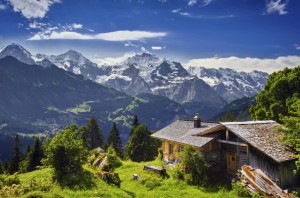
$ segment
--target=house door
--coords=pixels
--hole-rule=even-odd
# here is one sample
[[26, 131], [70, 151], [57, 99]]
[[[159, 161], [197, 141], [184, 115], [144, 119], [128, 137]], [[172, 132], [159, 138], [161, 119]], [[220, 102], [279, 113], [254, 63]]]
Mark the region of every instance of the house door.
[[236, 158], [236, 154], [234, 153], [228, 153], [227, 158], [227, 171], [231, 173], [235, 173], [236, 171], [236, 163], [237, 165]]

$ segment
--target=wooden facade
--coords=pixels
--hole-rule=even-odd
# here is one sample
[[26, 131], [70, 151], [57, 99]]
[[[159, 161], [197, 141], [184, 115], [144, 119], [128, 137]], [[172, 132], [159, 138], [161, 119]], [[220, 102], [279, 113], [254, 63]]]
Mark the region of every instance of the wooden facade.
[[[290, 160], [281, 160], [275, 159], [258, 148], [240, 136], [240, 134], [225, 127], [215, 127], [215, 131], [210, 128], [209, 133], [201, 132], [197, 137], [207, 138], [208, 135], [214, 134], [214, 138], [211, 139], [204, 144], [198, 146], [192, 145], [197, 150], [203, 152], [208, 162], [219, 172], [225, 172], [234, 175], [241, 169], [243, 165], [250, 165], [251, 167], [261, 169], [266, 175], [280, 186], [284, 188], [293, 186], [296, 181], [300, 181], [300, 176], [293, 173], [295, 166], [295, 158], [289, 157]], [[188, 143], [185, 143], [177, 141], [173, 141], [163, 138], [163, 159], [166, 161], [178, 162], [180, 153]]]

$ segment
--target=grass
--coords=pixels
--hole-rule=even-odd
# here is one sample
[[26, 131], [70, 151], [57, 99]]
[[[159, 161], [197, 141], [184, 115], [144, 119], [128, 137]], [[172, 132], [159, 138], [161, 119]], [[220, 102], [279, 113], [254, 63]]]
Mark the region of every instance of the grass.
[[[161, 167], [161, 162], [157, 161], [137, 163], [128, 161], [123, 161], [123, 165], [115, 170], [119, 175], [122, 181], [120, 189], [113, 185], [108, 185], [100, 179], [96, 177], [91, 178], [94, 185], [92, 188], [85, 190], [78, 190], [76, 191], [65, 188], [65, 189], [60, 188], [57, 184], [51, 182], [51, 175], [52, 169], [48, 168], [18, 175], [23, 186], [32, 186], [31, 191], [24, 194], [20, 197], [37, 197], [37, 195], [44, 197], [73, 197], [85, 197], [124, 197], [163, 198], [178, 197], [182, 198], [189, 197], [201, 197], [205, 198], [216, 197], [216, 198], [237, 197], [232, 191], [226, 189], [225, 185], [219, 184], [215, 184], [209, 187], [205, 187], [192, 186], [183, 181], [174, 179], [172, 176], [172, 170], [167, 169], [168, 178], [163, 178], [157, 174], [143, 170], [144, 165], [149, 164], [153, 164]], [[140, 176], [140, 180], [132, 180], [132, 176], [135, 172]]]
[[[186, 182], [179, 180], [173, 179], [172, 174], [172, 170], [167, 169], [167, 173], [169, 177], [164, 179], [157, 174], [143, 170], [144, 165], [149, 164], [153, 164], [161, 167], [161, 162], [158, 161], [137, 163], [127, 161], [123, 163], [122, 167], [118, 168], [115, 172], [119, 173], [120, 177], [122, 181], [121, 188], [125, 192], [132, 197], [147, 197], [152, 198], [177, 197], [182, 197], [180, 198], [189, 197], [204, 197], [202, 198], [217, 197], [223, 198], [228, 197], [237, 197], [233, 192], [226, 189], [224, 185], [214, 185], [211, 187], [201, 187], [188, 185]], [[137, 173], [140, 177], [140, 181], [132, 181], [132, 174]]]
[[91, 111], [91, 106], [88, 104], [93, 102], [92, 101], [88, 101], [90, 102], [85, 102], [81, 104], [76, 106], [77, 107], [67, 109], [66, 111], [69, 112], [73, 113], [79, 115], [77, 114], [89, 112]]

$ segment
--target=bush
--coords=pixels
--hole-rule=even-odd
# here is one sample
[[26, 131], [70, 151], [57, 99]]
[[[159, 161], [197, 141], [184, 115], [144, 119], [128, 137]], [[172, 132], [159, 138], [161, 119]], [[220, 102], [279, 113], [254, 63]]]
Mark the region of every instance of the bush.
[[16, 185], [21, 183], [17, 173], [16, 173], [12, 175], [0, 175], [0, 182], [2, 182], [2, 185], [5, 186], [10, 186], [14, 184]]
[[109, 171], [114, 171], [116, 167], [117, 168], [119, 167], [123, 164], [122, 163], [121, 159], [117, 156], [116, 152], [112, 146], [109, 146], [107, 153], [107, 160]]
[[242, 182], [238, 181], [232, 180], [232, 189], [238, 197], [245, 198], [250, 198], [252, 197], [247, 189], [243, 186]]
[[179, 165], [176, 164], [173, 171], [173, 178], [180, 180], [184, 180], [185, 178], [184, 177], [184, 173], [179, 166]]
[[87, 154], [87, 149], [83, 141], [80, 136], [78, 128], [75, 124], [70, 126], [66, 127], [63, 131], [59, 133], [53, 138], [49, 144], [46, 149], [46, 155], [47, 157], [45, 161], [48, 165], [54, 168], [54, 174], [53, 179], [57, 181], [61, 186], [75, 187], [76, 185], [80, 185], [82, 178], [81, 178], [83, 170], [82, 166], [85, 162]]
[[192, 146], [188, 145], [186, 146], [185, 146], [183, 151], [180, 156], [180, 167], [182, 171], [186, 174], [185, 179], [189, 184], [202, 185], [203, 185], [207, 184], [208, 178], [209, 180], [210, 170], [210, 166], [206, 161], [203, 154], [201, 152], [194, 150]]
[[141, 184], [145, 186], [147, 189], [152, 190], [157, 187], [161, 186], [161, 184], [160, 180], [154, 177], [145, 177], [141, 180]]

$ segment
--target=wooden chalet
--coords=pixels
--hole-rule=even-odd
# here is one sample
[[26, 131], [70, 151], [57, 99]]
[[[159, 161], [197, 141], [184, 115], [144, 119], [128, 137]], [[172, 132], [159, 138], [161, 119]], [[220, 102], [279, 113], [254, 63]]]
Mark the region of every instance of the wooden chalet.
[[258, 121], [236, 122], [223, 122], [219, 123], [201, 122], [200, 118], [197, 114], [193, 120], [178, 120], [166, 127], [153, 134], [152, 137], [157, 138], [163, 141], [163, 159], [168, 162], [177, 162], [179, 159], [179, 155], [185, 145], [192, 145], [195, 149], [203, 152], [206, 158], [213, 166], [216, 171], [226, 172], [235, 175], [238, 170], [244, 165], [250, 165], [251, 167], [261, 169], [264, 173], [281, 187], [289, 187], [294, 185], [296, 181], [300, 181], [299, 175], [295, 175], [293, 171], [295, 168], [295, 158], [294, 154], [283, 146], [279, 139], [283, 134], [274, 130], [274, 127], [280, 125], [273, 121]]

